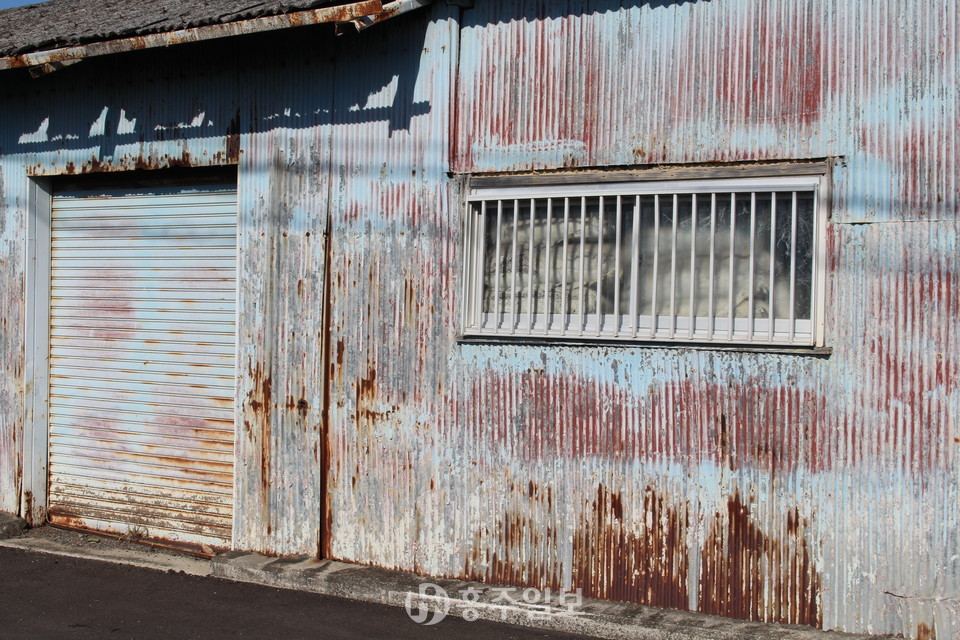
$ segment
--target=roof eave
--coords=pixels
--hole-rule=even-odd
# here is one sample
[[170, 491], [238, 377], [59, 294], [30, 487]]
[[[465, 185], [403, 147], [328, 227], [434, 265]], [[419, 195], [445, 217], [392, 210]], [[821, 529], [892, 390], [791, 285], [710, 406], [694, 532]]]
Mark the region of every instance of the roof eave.
[[19, 68], [28, 68], [33, 76], [39, 76], [92, 57], [198, 42], [228, 37], [279, 30], [322, 23], [352, 24], [358, 27], [372, 25], [400, 14], [430, 4], [433, 0], [400, 0], [383, 4], [381, 0], [364, 0], [353, 3], [276, 15], [152, 34], [147, 34], [48, 50], [24, 53], [0, 58], [0, 70]]

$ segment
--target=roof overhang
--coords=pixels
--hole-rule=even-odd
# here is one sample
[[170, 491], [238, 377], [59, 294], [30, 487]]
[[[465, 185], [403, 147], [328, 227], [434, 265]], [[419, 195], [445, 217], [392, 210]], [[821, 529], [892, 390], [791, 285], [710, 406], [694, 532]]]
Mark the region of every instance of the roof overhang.
[[241, 35], [266, 32], [325, 23], [336, 23], [340, 29], [345, 26], [363, 29], [399, 15], [431, 4], [433, 0], [399, 0], [385, 3], [380, 0], [363, 0], [358, 2], [295, 12], [153, 34], [149, 34], [41, 51], [31, 52], [0, 58], [0, 70], [27, 68], [34, 77], [49, 73], [88, 58], [114, 54], [204, 41]]

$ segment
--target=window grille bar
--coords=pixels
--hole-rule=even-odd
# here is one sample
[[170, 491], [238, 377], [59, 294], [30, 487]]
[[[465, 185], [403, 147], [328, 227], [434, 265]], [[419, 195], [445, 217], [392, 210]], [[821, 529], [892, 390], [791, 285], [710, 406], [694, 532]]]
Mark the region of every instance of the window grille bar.
[[793, 192], [792, 196], [791, 217], [791, 240], [790, 263], [789, 318], [789, 338], [791, 342], [794, 340], [796, 327], [795, 301], [796, 271], [796, 246], [797, 224], [797, 215], [798, 203], [797, 192]]
[[494, 231], [496, 236], [495, 264], [494, 275], [494, 327], [499, 329], [502, 325], [501, 307], [500, 298], [500, 280], [501, 276], [500, 272], [502, 224], [503, 212], [503, 200], [497, 200], [497, 223]]
[[715, 250], [716, 228], [716, 219], [717, 197], [715, 192], [711, 197], [710, 227], [709, 250], [709, 282], [708, 305], [708, 316], [709, 320], [708, 329], [708, 338], [713, 340], [715, 331], [715, 303], [714, 299], [715, 277]]
[[552, 311], [553, 305], [552, 285], [551, 278], [552, 273], [551, 254], [552, 235], [553, 215], [553, 198], [547, 198], [547, 203], [546, 207], [547, 211], [545, 237], [545, 263], [546, 265], [544, 277], [545, 284], [544, 291], [544, 334], [548, 333], [551, 327], [553, 315]]
[[473, 301], [474, 307], [473, 309], [474, 317], [478, 319], [478, 325], [483, 327], [483, 313], [482, 298], [484, 291], [485, 257], [484, 253], [485, 247], [485, 233], [487, 221], [487, 202], [483, 201], [481, 208], [482, 215], [477, 227], [479, 231], [474, 239], [474, 248], [477, 256], [474, 261], [474, 266], [477, 271], [477, 277], [473, 281]]
[[[809, 334], [811, 343], [816, 344], [818, 337], [822, 332], [825, 322], [823, 299], [826, 287], [825, 277], [826, 265], [826, 221], [825, 216], [817, 215], [819, 200], [815, 196], [812, 201], [813, 206], [810, 218], [811, 245], [810, 264], [807, 271], [809, 278], [809, 297], [806, 309], [809, 316]], [[812, 195], [816, 196], [820, 191], [815, 188]]]
[[676, 274], [678, 231], [678, 212], [679, 208], [678, 195], [674, 193], [673, 200], [671, 244], [671, 262], [670, 283], [669, 338], [674, 338], [676, 334], [677, 323], [676, 308]]
[[518, 322], [518, 309], [519, 295], [517, 287], [517, 275], [518, 271], [517, 252], [518, 237], [519, 217], [519, 200], [514, 199], [514, 207], [512, 237], [511, 276], [511, 303], [510, 307], [512, 319], [511, 317], [510, 333], [515, 333]]
[[735, 248], [736, 218], [736, 194], [731, 192], [730, 213], [729, 257], [728, 274], [728, 316], [727, 339], [732, 341], [734, 330], [735, 313], [734, 308], [735, 286], [735, 263], [736, 259]]
[[749, 257], [748, 296], [748, 310], [747, 341], [753, 341], [754, 337], [754, 325], [755, 321], [754, 304], [754, 283], [755, 265], [756, 259], [755, 255], [756, 201], [756, 192], [751, 192], [750, 217]]
[[640, 239], [639, 233], [640, 227], [640, 196], [636, 196], [633, 217], [632, 242], [632, 246], [630, 306], [632, 321], [632, 337], [637, 337], [639, 328], [639, 298], [638, 294]]
[[585, 266], [586, 206], [586, 197], [581, 197], [580, 216], [580, 250], [579, 273], [579, 300], [578, 311], [579, 335], [583, 335], [585, 329], [584, 320], [585, 316], [584, 309], [585, 304], [584, 287]]
[[467, 212], [468, 228], [466, 232], [465, 245], [466, 249], [464, 258], [467, 262], [466, 268], [468, 269], [464, 275], [464, 309], [467, 320], [471, 323], [478, 317], [475, 303], [476, 297], [475, 292], [477, 288], [477, 278], [475, 274], [480, 274], [482, 283], [482, 270], [477, 270], [477, 262], [482, 259], [482, 250], [477, 251], [477, 232], [485, 217], [485, 202], [480, 206], [481, 214], [477, 215], [475, 207], [470, 205]]
[[691, 211], [690, 260], [689, 295], [688, 320], [688, 339], [694, 338], [696, 314], [695, 303], [696, 281], [696, 257], [697, 249], [696, 242], [697, 220], [697, 199], [696, 194], [693, 194], [691, 200]]
[[659, 270], [660, 212], [660, 198], [659, 194], [654, 194], [654, 241], [653, 264], [653, 275], [651, 305], [651, 320], [650, 337], [655, 338], [658, 328], [658, 290]]
[[569, 316], [569, 307], [567, 289], [567, 276], [569, 268], [569, 257], [568, 253], [569, 237], [569, 224], [570, 202], [570, 198], [564, 198], [563, 244], [563, 257], [561, 277], [561, 298], [560, 309], [562, 320], [562, 329], [566, 330], [570, 326], [567, 319]]
[[473, 251], [475, 218], [473, 205], [466, 203], [463, 208], [463, 231], [464, 245], [466, 249], [462, 257], [464, 270], [462, 275], [460, 297], [462, 301], [461, 308], [461, 321], [463, 326], [467, 326], [474, 316], [471, 313], [471, 294], [472, 288], [471, 283], [475, 276], [476, 271], [473, 262], [477, 254]]
[[597, 255], [596, 284], [596, 314], [597, 320], [596, 331], [596, 335], [600, 336], [602, 325], [602, 306], [603, 262], [603, 251], [604, 247], [603, 238], [604, 213], [604, 197], [600, 195], [599, 202], [598, 224], [597, 243], [598, 241]]
[[622, 197], [616, 196], [616, 221], [615, 244], [614, 256], [615, 260], [613, 315], [615, 320], [614, 329], [619, 336], [622, 328], [622, 316], [620, 310], [621, 259], [620, 258], [622, 214]]
[[530, 203], [528, 257], [527, 265], [528, 269], [527, 280], [527, 332], [531, 334], [533, 329], [534, 307], [534, 301], [535, 297], [533, 287], [534, 259], [535, 214], [536, 208], [534, 199], [530, 199]]
[[775, 286], [776, 226], [776, 192], [772, 192], [771, 197], [770, 247], [769, 273], [768, 286], [768, 310], [767, 314], [768, 322], [768, 340], [773, 342], [775, 331], [775, 310], [774, 306], [775, 302], [774, 297]]

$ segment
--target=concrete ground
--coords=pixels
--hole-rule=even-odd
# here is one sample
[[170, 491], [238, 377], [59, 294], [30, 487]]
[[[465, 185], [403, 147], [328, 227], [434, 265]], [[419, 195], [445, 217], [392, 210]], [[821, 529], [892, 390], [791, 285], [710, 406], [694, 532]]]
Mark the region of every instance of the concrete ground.
[[[415, 575], [334, 561], [305, 558], [273, 558], [235, 551], [208, 560], [113, 538], [46, 527], [23, 531], [11, 516], [0, 513], [0, 638], [117, 638], [156, 639], [223, 638], [455, 638], [474, 639], [592, 638], [654, 640], [878, 640], [882, 637], [817, 631], [808, 627], [763, 624], [631, 604], [584, 599], [573, 608], [529, 606], [519, 599], [503, 605], [502, 587]], [[438, 621], [433, 625], [415, 623], [407, 613], [408, 609], [426, 622]], [[422, 591], [426, 582], [440, 591]]]
[[[394, 638], [401, 639], [443, 638], [524, 640], [583, 637], [556, 632], [545, 632], [486, 621], [468, 622], [450, 616], [434, 626], [420, 626], [409, 619], [403, 608], [373, 604], [171, 571], [163, 572], [145, 568], [0, 546], [0, 637], [7, 639], [63, 638], [72, 640], [131, 639], [146, 640], [272, 638], [287, 640]], [[110, 543], [84, 542], [80, 545], [93, 546]]]

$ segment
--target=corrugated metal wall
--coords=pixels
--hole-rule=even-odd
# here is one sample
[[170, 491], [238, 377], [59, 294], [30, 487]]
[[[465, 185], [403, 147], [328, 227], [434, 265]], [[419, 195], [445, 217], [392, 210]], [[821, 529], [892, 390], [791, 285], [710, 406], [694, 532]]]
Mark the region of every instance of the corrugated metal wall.
[[[18, 470], [25, 174], [240, 161], [240, 415], [235, 547], [280, 554], [316, 551], [323, 521], [329, 521], [328, 554], [340, 559], [426, 573], [541, 586], [583, 587], [587, 594], [762, 620], [796, 621], [836, 629], [947, 637], [960, 633], [960, 474], [958, 465], [957, 302], [957, 7], [944, 1], [752, 0], [532, 3], [486, 1], [464, 14], [459, 35], [453, 9], [441, 6], [323, 48], [322, 39], [287, 44], [285, 62], [264, 69], [257, 60], [279, 57], [204, 49], [198, 65], [188, 49], [141, 56], [174, 82], [130, 82], [129, 72], [90, 61], [21, 88], [26, 94], [0, 101], [0, 181], [0, 298], [8, 311], [2, 315], [0, 397], [0, 509], [17, 508]], [[549, 347], [458, 343], [459, 191], [446, 173], [646, 164], [817, 158], [837, 156], [827, 304], [829, 357], [615, 346]], [[321, 470], [324, 413], [328, 414], [330, 476], [324, 488]], [[322, 348], [327, 336], [331, 369], [329, 405], [325, 411]], [[94, 127], [106, 107], [106, 135]]]
[[463, 482], [485, 487], [463, 536], [473, 535], [472, 575], [585, 585], [594, 594], [764, 620], [817, 623], [827, 628], [955, 637], [960, 631], [958, 539], [958, 372], [953, 356], [960, 343], [956, 296], [958, 211], [958, 20], [956, 3], [825, 0], [792, 1], [724, 0], [709, 2], [488, 2], [465, 14], [454, 169], [469, 172], [837, 157], [829, 275], [827, 358], [637, 349], [460, 347], [467, 361], [458, 386], [474, 392], [461, 400], [473, 440], [450, 445], [485, 467]]

